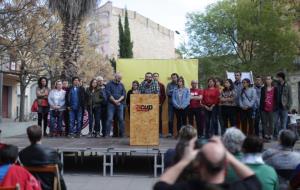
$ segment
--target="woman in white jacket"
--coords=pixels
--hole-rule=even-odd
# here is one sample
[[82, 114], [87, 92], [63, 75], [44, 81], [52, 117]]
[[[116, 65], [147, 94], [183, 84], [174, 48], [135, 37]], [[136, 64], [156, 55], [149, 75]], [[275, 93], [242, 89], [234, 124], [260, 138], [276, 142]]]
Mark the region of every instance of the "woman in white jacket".
[[59, 80], [55, 82], [55, 88], [51, 90], [48, 97], [48, 101], [50, 106], [50, 136], [53, 136], [54, 132], [55, 133], [61, 136], [62, 134], [62, 127], [63, 113], [65, 109], [65, 97], [66, 93], [62, 88], [62, 82], [63, 81]]

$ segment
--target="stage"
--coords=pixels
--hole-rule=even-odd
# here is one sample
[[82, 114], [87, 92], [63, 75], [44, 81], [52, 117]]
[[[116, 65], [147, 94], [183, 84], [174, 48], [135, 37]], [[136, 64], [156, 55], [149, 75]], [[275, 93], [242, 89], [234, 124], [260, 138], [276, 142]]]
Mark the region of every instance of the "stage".
[[[129, 138], [117, 138], [113, 137], [105, 138], [92, 138], [84, 136], [80, 138], [52, 137], [43, 138], [42, 143], [55, 149], [60, 153], [60, 158], [62, 163], [64, 163], [64, 156], [67, 155], [73, 154], [76, 161], [78, 158], [82, 161], [84, 156], [87, 156], [91, 154], [96, 154], [103, 159], [103, 175], [106, 176], [108, 167], [109, 171], [109, 175], [112, 176], [114, 175], [114, 161], [123, 156], [145, 156], [153, 158], [153, 173], [154, 177], [157, 177], [157, 173], [159, 170], [161, 174], [164, 170], [164, 155], [167, 150], [175, 147], [177, 140], [173, 138], [160, 138], [160, 146], [129, 146]], [[2, 142], [18, 146], [20, 150], [29, 145], [29, 141], [25, 135], [3, 138]]]
[[[143, 156], [153, 160], [153, 165], [151, 166], [153, 170], [153, 176], [155, 177], [164, 171], [164, 155], [169, 148], [174, 148], [176, 144], [177, 140], [173, 138], [160, 138], [160, 146], [129, 146], [129, 138], [116, 138], [112, 137], [106, 138], [91, 138], [83, 136], [84, 137], [78, 138], [55, 137], [49, 138], [50, 137], [43, 138], [42, 143], [51, 147], [58, 150], [60, 157], [62, 163], [64, 163], [66, 156], [73, 156], [77, 163], [78, 159], [82, 164], [85, 157], [93, 155], [96, 155], [98, 159], [102, 161], [102, 172], [103, 176], [106, 176], [108, 172], [110, 176], [114, 176], [114, 165], [120, 158], [125, 157]], [[2, 139], [2, 142], [18, 146], [20, 150], [25, 147], [29, 145], [29, 141], [25, 135], [19, 135], [21, 136], [7, 137]], [[274, 140], [270, 143], [265, 143], [264, 147], [265, 149], [278, 144]], [[294, 147], [297, 151], [300, 149], [300, 145], [299, 140]]]

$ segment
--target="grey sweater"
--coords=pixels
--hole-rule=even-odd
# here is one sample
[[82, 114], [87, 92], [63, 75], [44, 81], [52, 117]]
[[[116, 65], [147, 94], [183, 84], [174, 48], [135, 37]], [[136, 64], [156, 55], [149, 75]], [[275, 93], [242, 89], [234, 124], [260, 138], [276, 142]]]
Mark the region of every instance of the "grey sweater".
[[252, 108], [254, 107], [257, 100], [257, 96], [256, 92], [254, 88], [251, 87], [246, 90], [242, 89], [241, 92], [241, 94], [239, 96], [239, 104], [241, 108], [247, 108], [245, 107]]

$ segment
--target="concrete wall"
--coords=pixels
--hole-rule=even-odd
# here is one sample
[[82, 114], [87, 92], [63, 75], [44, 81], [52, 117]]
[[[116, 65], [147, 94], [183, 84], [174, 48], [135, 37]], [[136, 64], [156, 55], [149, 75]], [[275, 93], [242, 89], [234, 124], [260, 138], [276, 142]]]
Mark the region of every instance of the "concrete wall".
[[[131, 36], [133, 43], [133, 53], [134, 58], [151, 59], [171, 59], [176, 57], [175, 52], [174, 36], [174, 32], [168, 29], [137, 13], [137, 12], [128, 10], [128, 14]], [[119, 15], [121, 16], [122, 22], [124, 22], [125, 13], [125, 9], [122, 9], [114, 7], [111, 2], [108, 2], [98, 9], [94, 15], [89, 18], [90, 22], [98, 22], [101, 28], [100, 36], [101, 40], [98, 45], [97, 49], [100, 49], [103, 54], [112, 57], [117, 57], [119, 49], [118, 43], [119, 37], [118, 25]]]

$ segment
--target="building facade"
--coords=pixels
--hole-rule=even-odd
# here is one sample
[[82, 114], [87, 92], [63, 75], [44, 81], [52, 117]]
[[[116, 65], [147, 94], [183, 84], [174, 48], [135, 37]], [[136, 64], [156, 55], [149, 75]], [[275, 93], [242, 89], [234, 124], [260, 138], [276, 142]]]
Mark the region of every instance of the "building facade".
[[[172, 59], [176, 58], [175, 51], [174, 32], [137, 13], [137, 12], [128, 10], [128, 16], [131, 35], [131, 38], [133, 42], [133, 57], [143, 59]], [[113, 6], [112, 2], [108, 2], [97, 9], [94, 14], [90, 16], [86, 22], [86, 26], [90, 40], [91, 45], [95, 47], [97, 52], [98, 52], [105, 56], [117, 58], [118, 56], [119, 47], [118, 43], [119, 39], [119, 35], [118, 26], [119, 16], [121, 16], [122, 22], [124, 26], [125, 9], [118, 8]]]

